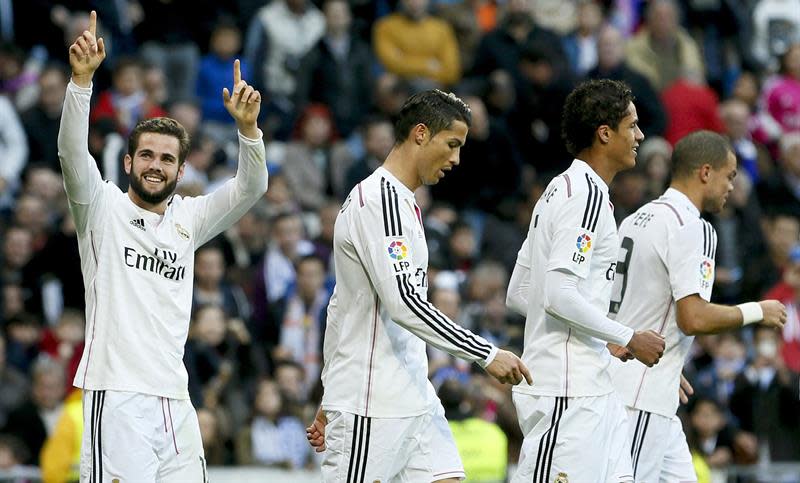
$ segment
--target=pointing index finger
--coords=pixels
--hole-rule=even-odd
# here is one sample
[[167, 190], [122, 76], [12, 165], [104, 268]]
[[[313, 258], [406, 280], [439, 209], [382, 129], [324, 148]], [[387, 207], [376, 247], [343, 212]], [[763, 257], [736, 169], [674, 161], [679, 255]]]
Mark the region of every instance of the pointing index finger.
[[96, 11], [92, 10], [90, 14], [88, 31], [94, 36], [96, 36], [96, 28], [97, 16]]
[[239, 59], [235, 59], [233, 67], [234, 87], [234, 89], [237, 84], [238, 85], [241, 80], [241, 74], [240, 63]]

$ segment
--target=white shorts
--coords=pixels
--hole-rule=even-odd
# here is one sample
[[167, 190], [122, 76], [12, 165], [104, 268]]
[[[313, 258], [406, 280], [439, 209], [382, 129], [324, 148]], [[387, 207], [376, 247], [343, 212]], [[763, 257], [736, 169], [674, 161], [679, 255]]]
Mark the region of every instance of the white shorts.
[[626, 410], [615, 393], [592, 397], [561, 397], [535, 396], [514, 392], [512, 397], [517, 411], [519, 423], [524, 436], [518, 468], [511, 481], [515, 483], [523, 482], [544, 483], [558, 482], [607, 483], [632, 482], [633, 478], [628, 443]]
[[660, 415], [628, 407], [629, 444], [635, 480], [638, 483], [693, 483], [697, 481], [691, 456], [680, 419], [675, 415], [670, 418]]
[[440, 404], [435, 410], [419, 416], [404, 418], [381, 418], [363, 417], [355, 414], [337, 411], [326, 411], [327, 423], [325, 430], [326, 449], [321, 467], [324, 483], [371, 483], [377, 481], [384, 483], [426, 483], [450, 478], [465, 479], [465, 474], [460, 457], [442, 408]]
[[81, 451], [80, 481], [94, 483], [118, 481], [136, 483], [165, 482], [188, 482], [207, 483], [206, 465], [196, 412], [189, 400], [177, 400], [130, 392], [84, 390], [83, 395], [83, 411], [84, 427]]

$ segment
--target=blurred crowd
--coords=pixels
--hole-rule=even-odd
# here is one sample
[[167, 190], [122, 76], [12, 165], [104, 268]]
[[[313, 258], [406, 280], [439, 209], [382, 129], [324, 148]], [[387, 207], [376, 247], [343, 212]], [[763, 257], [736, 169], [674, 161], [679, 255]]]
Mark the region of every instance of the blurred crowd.
[[[473, 124], [458, 167], [437, 185], [417, 191], [430, 249], [429, 299], [451, 318], [497, 344], [521, 353], [525, 321], [505, 308], [505, 290], [535, 202], [551, 178], [571, 162], [560, 138], [560, 112], [567, 93], [584, 78], [612, 78], [626, 81], [633, 89], [644, 139], [635, 169], [619, 174], [611, 189], [618, 222], [664, 190], [669, 180], [671, 146], [685, 134], [702, 128], [728, 136], [740, 162], [734, 190], [724, 211], [711, 217], [719, 238], [714, 299], [725, 304], [770, 297], [786, 303], [790, 318], [783, 333], [759, 328], [697, 339], [685, 372], [696, 394], [681, 411], [699, 475], [736, 463], [800, 461], [800, 23], [800, 0], [63, 0], [0, 1], [0, 470], [39, 465], [47, 481], [69, 481], [82, 431], [79, 394], [70, 385], [84, 346], [84, 295], [77, 240], [63, 190], [56, 141], [68, 74], [67, 46], [88, 26], [88, 10], [97, 8], [108, 57], [95, 79], [88, 146], [106, 180], [128, 189], [122, 162], [128, 133], [140, 118], [168, 115], [180, 121], [192, 135], [192, 146], [178, 190], [184, 197], [207, 193], [236, 172], [236, 127], [222, 106], [221, 89], [231, 84], [233, 59], [241, 58], [244, 78], [264, 94], [260, 124], [266, 138], [269, 192], [234, 227], [200, 249], [196, 255], [193, 315], [184, 358], [209, 464], [303, 468], [317, 465], [303, 431], [318, 406], [326, 307], [334, 282], [331, 252], [334, 220], [351, 188], [380, 164], [394, 143], [392, 119], [410, 93], [437, 86], [462, 96], [472, 108]], [[476, 480], [503, 480], [508, 462], [516, 461], [521, 441], [509, 390], [463, 362], [432, 349], [429, 373], [445, 407], [469, 474]]]

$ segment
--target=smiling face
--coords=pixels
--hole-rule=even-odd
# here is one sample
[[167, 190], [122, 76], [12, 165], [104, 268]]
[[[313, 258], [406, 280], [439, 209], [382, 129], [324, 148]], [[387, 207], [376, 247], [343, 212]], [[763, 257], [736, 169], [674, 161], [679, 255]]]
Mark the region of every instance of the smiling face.
[[444, 177], [446, 173], [459, 164], [460, 160], [460, 150], [466, 140], [468, 129], [467, 124], [459, 120], [454, 120], [449, 127], [430, 137], [430, 131], [423, 125], [417, 125], [415, 134], [420, 140], [420, 160], [417, 166], [417, 172], [420, 183], [426, 185], [433, 185], [437, 183]]
[[626, 116], [623, 118], [615, 129], [607, 129], [609, 158], [622, 170], [634, 167], [636, 163], [636, 157], [639, 145], [644, 138], [644, 135], [638, 125], [638, 117], [634, 104], [631, 102], [626, 112]]
[[125, 170], [130, 179], [130, 188], [129, 193], [133, 193], [134, 201], [142, 201], [145, 208], [149, 205], [158, 205], [168, 198], [174, 191], [177, 183], [183, 177], [184, 167], [179, 161], [180, 144], [177, 138], [172, 136], [158, 133], [145, 132], [140, 135], [137, 147], [133, 156], [126, 155], [124, 161]]

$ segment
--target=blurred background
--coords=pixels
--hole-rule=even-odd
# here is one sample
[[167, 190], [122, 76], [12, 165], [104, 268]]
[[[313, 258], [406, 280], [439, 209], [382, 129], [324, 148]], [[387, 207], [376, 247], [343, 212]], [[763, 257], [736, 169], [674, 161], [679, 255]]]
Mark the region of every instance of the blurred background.
[[[70, 385], [84, 346], [84, 294], [74, 227], [67, 208], [55, 143], [68, 78], [67, 46], [88, 26], [88, 11], [96, 8], [109, 55], [95, 79], [88, 147], [105, 178], [127, 190], [122, 162], [128, 132], [142, 118], [167, 115], [179, 120], [193, 136], [180, 193], [187, 197], [209, 192], [236, 172], [236, 130], [221, 102], [221, 88], [231, 83], [233, 58], [242, 58], [244, 77], [264, 94], [260, 124], [265, 135], [270, 181], [268, 193], [234, 227], [197, 251], [193, 315], [184, 358], [213, 481], [318, 481], [318, 458], [306, 443], [304, 428], [312, 419], [322, 393], [319, 378], [327, 302], [333, 286], [331, 258], [333, 225], [340, 206], [354, 185], [379, 165], [394, 143], [392, 119], [410, 93], [436, 86], [457, 93], [471, 105], [474, 122], [458, 168], [436, 186], [417, 190], [430, 248], [429, 299], [452, 319], [503, 347], [521, 353], [525, 321], [505, 308], [505, 289], [534, 204], [550, 179], [572, 162], [560, 138], [560, 112], [567, 93], [584, 78], [611, 78], [626, 81], [634, 92], [644, 139], [635, 169], [619, 174], [611, 188], [618, 222], [666, 189], [673, 143], [692, 130], [710, 129], [728, 136], [740, 161], [736, 187], [724, 211], [710, 218], [719, 236], [714, 301], [732, 303], [768, 297], [780, 299], [790, 310], [783, 333], [759, 328], [697, 338], [685, 370], [696, 394], [680, 411], [701, 482], [800, 482], [800, 19], [800, 0], [191, 0], [0, 0], [0, 413], [0, 481], [76, 482], [81, 423], [80, 394]], [[471, 481], [505, 481], [517, 460], [521, 439], [508, 387], [442, 352], [430, 351], [430, 375], [445, 407]]]

